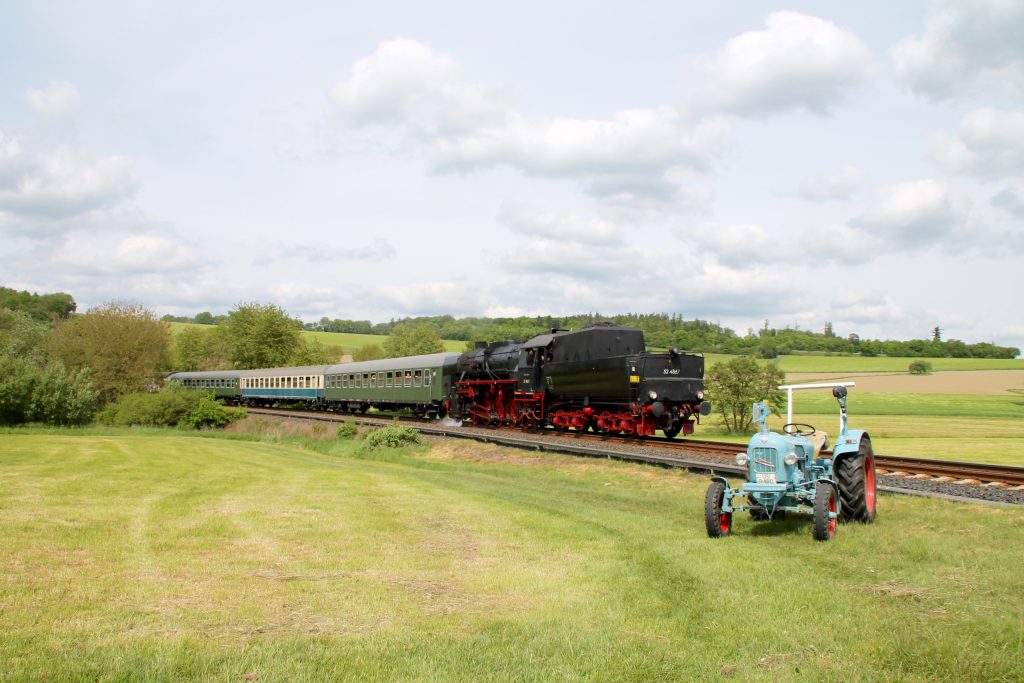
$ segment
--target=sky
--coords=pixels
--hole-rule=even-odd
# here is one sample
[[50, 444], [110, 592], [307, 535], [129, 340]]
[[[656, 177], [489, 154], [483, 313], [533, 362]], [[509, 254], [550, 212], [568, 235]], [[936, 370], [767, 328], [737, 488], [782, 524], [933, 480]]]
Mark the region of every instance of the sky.
[[114, 300], [140, 302], [159, 314], [225, 313], [241, 302], [274, 303], [307, 322], [327, 318], [383, 320], [420, 315], [490, 316], [662, 312], [717, 322], [744, 334], [765, 325], [820, 331], [827, 321], [840, 336], [887, 339], [928, 338], [938, 325], [944, 338], [1024, 347], [1024, 38], [1024, 1], [898, 2], [532, 2], [246, 2], [149, 3], [0, 0], [0, 285], [41, 292], [68, 291], [83, 310]]

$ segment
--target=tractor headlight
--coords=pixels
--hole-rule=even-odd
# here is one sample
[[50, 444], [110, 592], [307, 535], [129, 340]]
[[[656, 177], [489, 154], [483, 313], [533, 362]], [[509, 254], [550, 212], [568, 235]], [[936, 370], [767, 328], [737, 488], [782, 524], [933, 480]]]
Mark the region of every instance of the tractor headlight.
[[649, 395], [650, 399], [654, 400], [658, 398], [658, 396], [657, 392], [653, 390], [649, 392]]
[[797, 456], [795, 452], [791, 451], [784, 456], [784, 463], [789, 466], [792, 466], [796, 464], [798, 460]]
[[735, 458], [737, 465], [742, 467], [747, 465], [749, 460], [747, 453], [738, 453]]

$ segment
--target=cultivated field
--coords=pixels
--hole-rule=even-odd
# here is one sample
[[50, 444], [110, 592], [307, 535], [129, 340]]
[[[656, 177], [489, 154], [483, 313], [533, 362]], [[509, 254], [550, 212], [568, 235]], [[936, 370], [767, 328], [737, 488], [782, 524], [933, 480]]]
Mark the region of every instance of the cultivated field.
[[1024, 676], [1024, 510], [883, 496], [876, 525], [842, 527], [832, 543], [815, 543], [803, 518], [765, 524], [738, 518], [733, 538], [706, 539], [701, 516], [706, 479], [676, 471], [612, 462], [525, 453], [459, 442], [383, 455], [362, 454], [353, 443], [327, 439], [317, 446], [193, 437], [180, 433], [8, 431], [0, 443], [0, 681], [66, 680], [383, 681], [719, 680], [1014, 681]]
[[[928, 359], [934, 366], [947, 368], [928, 375], [911, 375], [905, 370], [911, 359], [843, 357], [833, 356], [785, 356], [777, 362], [786, 372], [786, 382], [794, 384], [820, 382], [852, 381], [856, 383], [847, 400], [851, 426], [868, 430], [878, 453], [1024, 466], [1024, 360], [996, 361], [969, 359]], [[809, 423], [831, 434], [838, 432], [838, 414], [835, 401], [828, 390], [795, 392], [794, 420]], [[698, 428], [697, 437], [746, 442], [747, 436], [726, 434], [718, 417], [712, 416]], [[786, 405], [772, 406], [776, 414], [768, 423], [775, 430], [783, 427]], [[897, 361], [903, 366], [898, 373], [883, 367]], [[709, 357], [709, 363], [718, 362], [729, 357]], [[844, 370], [830, 371], [838, 365], [846, 365]], [[798, 372], [791, 370], [794, 366], [806, 371]]]

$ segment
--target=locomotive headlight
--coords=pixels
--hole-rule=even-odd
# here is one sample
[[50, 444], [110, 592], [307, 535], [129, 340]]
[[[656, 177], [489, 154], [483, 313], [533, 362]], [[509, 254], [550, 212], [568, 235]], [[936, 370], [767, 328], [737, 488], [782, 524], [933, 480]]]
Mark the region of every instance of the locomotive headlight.
[[704, 392], [702, 391], [698, 391], [696, 395], [696, 398], [699, 400], [703, 400], [704, 398]]
[[749, 460], [747, 453], [738, 453], [735, 458], [737, 465], [742, 466], [740, 467], [746, 466]]
[[792, 466], [796, 464], [798, 459], [795, 452], [791, 451], [784, 456], [784, 463], [789, 466]]
[[654, 400], [658, 398], [658, 396], [657, 392], [653, 390], [649, 392], [649, 395], [650, 399]]

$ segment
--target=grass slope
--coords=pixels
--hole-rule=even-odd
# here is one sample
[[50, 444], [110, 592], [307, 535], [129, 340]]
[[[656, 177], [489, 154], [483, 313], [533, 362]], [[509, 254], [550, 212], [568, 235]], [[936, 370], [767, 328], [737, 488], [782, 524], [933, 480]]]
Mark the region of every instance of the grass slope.
[[1024, 642], [1024, 511], [884, 496], [875, 526], [843, 526], [833, 543], [814, 543], [805, 518], [761, 525], [738, 518], [735, 537], [716, 542], [705, 537], [701, 516], [706, 479], [674, 471], [461, 444], [364, 457], [344, 441], [323, 455], [295, 446], [139, 432], [98, 434], [8, 432], [0, 441], [0, 680], [251, 680], [268, 681], [637, 680], [1020, 680]]
[[[387, 336], [363, 334], [322, 332], [303, 330], [300, 334], [308, 341], [316, 340], [325, 347], [341, 347], [345, 353], [351, 353], [365, 346], [373, 344], [382, 345]], [[460, 352], [465, 349], [466, 342], [455, 340], [442, 340], [445, 351], [453, 351]], [[179, 323], [171, 322], [172, 333], [176, 334], [189, 327], [195, 327], [207, 329], [210, 327], [188, 323]]]

